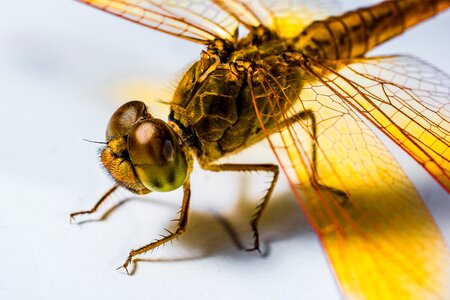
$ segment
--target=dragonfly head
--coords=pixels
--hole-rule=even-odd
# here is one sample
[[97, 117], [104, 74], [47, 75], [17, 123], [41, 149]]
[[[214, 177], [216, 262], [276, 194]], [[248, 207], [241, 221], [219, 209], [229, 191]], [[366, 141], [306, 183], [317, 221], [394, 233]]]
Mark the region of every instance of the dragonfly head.
[[101, 162], [117, 183], [137, 194], [145, 194], [151, 191], [165, 192], [174, 190], [182, 185], [187, 177], [188, 171], [187, 152], [183, 143], [177, 134], [166, 122], [155, 118], [148, 112], [144, 103], [139, 101], [131, 101], [118, 108], [110, 118], [106, 132], [107, 145], [101, 152]]

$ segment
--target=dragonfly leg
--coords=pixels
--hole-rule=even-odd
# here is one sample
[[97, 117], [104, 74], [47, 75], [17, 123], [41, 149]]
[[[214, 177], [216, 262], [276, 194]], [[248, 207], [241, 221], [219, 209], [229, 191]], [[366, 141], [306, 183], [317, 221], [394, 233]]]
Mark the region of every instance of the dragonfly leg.
[[91, 214], [96, 212], [102, 203], [104, 203], [119, 186], [119, 185], [116, 184], [105, 193], [90, 210], [81, 211], [75, 212], [70, 214], [70, 220], [74, 220], [76, 216], [84, 214]]
[[247, 249], [247, 251], [257, 251], [261, 253], [259, 246], [259, 241], [258, 224], [261, 217], [271, 197], [272, 193], [277, 181], [279, 173], [279, 168], [277, 165], [269, 164], [221, 164], [219, 165], [210, 165], [202, 166], [203, 169], [215, 172], [231, 171], [238, 172], [254, 172], [259, 171], [268, 172], [273, 174], [273, 178], [270, 185], [260, 203], [256, 208], [256, 212], [252, 216], [250, 224], [253, 232], [254, 238], [254, 244], [252, 248]]
[[317, 127], [316, 118], [312, 110], [306, 110], [299, 113], [291, 118], [293, 122], [301, 120], [311, 120], [312, 146], [312, 175], [310, 179], [312, 187], [318, 188], [324, 191], [330, 192], [336, 195], [338, 200], [340, 199], [339, 203], [341, 206], [345, 206], [349, 204], [348, 197], [347, 193], [339, 189], [328, 186], [320, 183], [318, 179], [317, 164]]
[[145, 253], [158, 247], [176, 238], [185, 232], [187, 224], [189, 211], [190, 199], [190, 193], [191, 195], [189, 177], [183, 185], [184, 192], [180, 214], [176, 230], [172, 232], [168, 230], [165, 230], [169, 233], [166, 235], [162, 235], [162, 238], [156, 240], [150, 243], [135, 250], [131, 250], [127, 259], [123, 265], [117, 269], [124, 268], [128, 275], [129, 273], [127, 268], [132, 261], [135, 256]]

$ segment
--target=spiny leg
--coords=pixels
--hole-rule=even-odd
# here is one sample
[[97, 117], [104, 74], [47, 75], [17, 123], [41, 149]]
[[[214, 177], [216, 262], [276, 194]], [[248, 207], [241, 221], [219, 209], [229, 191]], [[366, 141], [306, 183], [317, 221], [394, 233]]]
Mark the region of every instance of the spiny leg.
[[173, 232], [168, 231], [168, 235], [164, 236], [160, 239], [141, 247], [135, 250], [131, 250], [127, 259], [123, 265], [116, 269], [124, 268], [129, 275], [127, 267], [131, 263], [134, 256], [139, 255], [145, 253], [162, 245], [170, 241], [184, 233], [187, 225], [189, 211], [190, 199], [190, 183], [188, 178], [184, 184], [183, 187], [184, 194], [183, 195], [182, 205], [178, 222], [177, 229]]
[[307, 119], [311, 120], [312, 144], [312, 166], [313, 170], [312, 171], [311, 182], [312, 186], [320, 189], [326, 191], [333, 193], [338, 196], [338, 199], [344, 199], [338, 203], [342, 206], [348, 205], [348, 195], [343, 191], [339, 189], [327, 186], [322, 184], [318, 182], [317, 165], [317, 125], [315, 116], [313, 110], [305, 110], [290, 118], [294, 122]]
[[261, 217], [268, 203], [273, 191], [277, 181], [279, 173], [279, 169], [277, 165], [269, 164], [222, 164], [218, 165], [210, 165], [202, 166], [203, 169], [215, 172], [229, 171], [242, 172], [248, 171], [250, 172], [257, 171], [261, 171], [273, 173], [273, 178], [269, 187], [266, 193], [262, 199], [260, 204], [256, 207], [256, 211], [253, 215], [251, 221], [251, 226], [254, 236], [254, 246], [246, 251], [257, 251], [261, 253], [259, 246], [259, 241], [258, 224]]
[[75, 212], [70, 214], [70, 219], [73, 220], [74, 220], [75, 216], [85, 214], [91, 214], [96, 212], [102, 203], [104, 203], [119, 186], [119, 185], [116, 184], [105, 193], [98, 201], [94, 206], [92, 209], [88, 210]]

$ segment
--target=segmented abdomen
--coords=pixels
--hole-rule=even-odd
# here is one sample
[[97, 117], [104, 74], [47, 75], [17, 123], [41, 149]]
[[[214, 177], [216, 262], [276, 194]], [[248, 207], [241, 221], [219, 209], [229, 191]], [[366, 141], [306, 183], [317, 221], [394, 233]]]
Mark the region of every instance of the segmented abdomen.
[[339, 17], [331, 17], [325, 20], [313, 23], [305, 29], [297, 39], [296, 44], [296, 48], [300, 51], [316, 57], [330, 59], [340, 59], [360, 56], [376, 46], [402, 33], [407, 29], [437, 14], [438, 12], [450, 7], [450, 0], [398, 0], [396, 1], [386, 1], [371, 7], [359, 9], [345, 14]]

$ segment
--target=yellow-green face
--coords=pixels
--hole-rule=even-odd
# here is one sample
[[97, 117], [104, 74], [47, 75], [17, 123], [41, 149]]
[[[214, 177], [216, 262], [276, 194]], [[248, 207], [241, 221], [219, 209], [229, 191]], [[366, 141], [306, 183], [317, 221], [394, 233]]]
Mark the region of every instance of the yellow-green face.
[[133, 192], [139, 194], [145, 194], [151, 191], [165, 192], [174, 190], [183, 184], [187, 176], [187, 161], [180, 140], [170, 126], [163, 121], [152, 117], [147, 111], [144, 103], [137, 101], [133, 101], [125, 104], [115, 111], [110, 120], [106, 132], [107, 146], [103, 150], [101, 156], [102, 163], [115, 180], [118, 183]]

